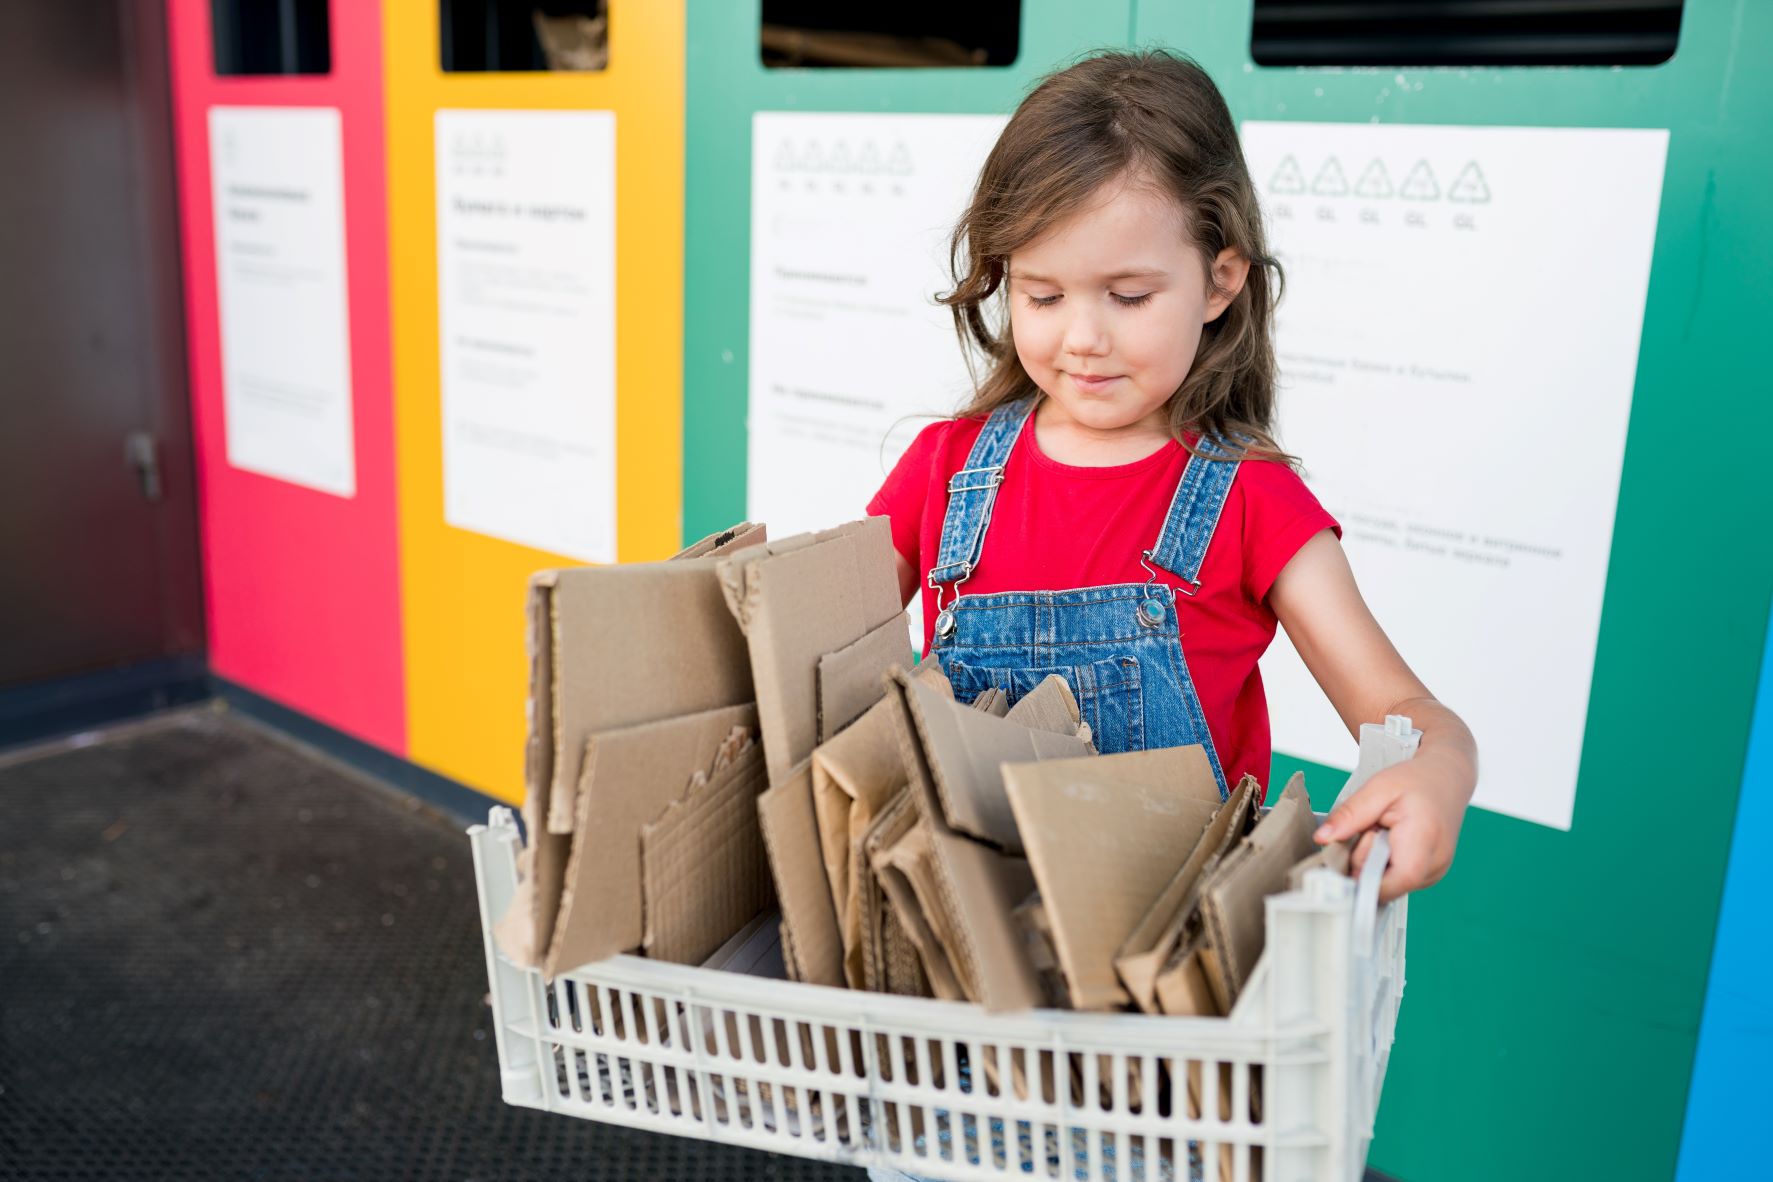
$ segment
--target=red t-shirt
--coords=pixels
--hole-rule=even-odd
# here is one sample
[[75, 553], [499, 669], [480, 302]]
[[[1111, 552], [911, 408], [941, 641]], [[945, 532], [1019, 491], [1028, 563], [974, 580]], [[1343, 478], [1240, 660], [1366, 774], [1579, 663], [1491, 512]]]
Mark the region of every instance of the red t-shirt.
[[[1275, 461], [1246, 461], [1240, 466], [1200, 571], [1197, 595], [1175, 597], [1186, 659], [1229, 784], [1250, 773], [1267, 787], [1271, 756], [1269, 718], [1257, 661], [1273, 639], [1278, 621], [1265, 600], [1274, 579], [1303, 544], [1322, 530], [1340, 528], [1293, 470]], [[1189, 454], [1174, 440], [1141, 461], [1112, 467], [1076, 467], [1057, 462], [1040, 451], [1031, 422], [1014, 443], [995, 502], [978, 567], [962, 589], [965, 594], [1065, 589], [1146, 581], [1140, 554], [1155, 545]], [[924, 580], [925, 652], [930, 646], [935, 600], [925, 578], [938, 552], [951, 475], [962, 468], [985, 422], [977, 418], [940, 421], [922, 430], [868, 506], [868, 513], [890, 517], [894, 544]], [[1159, 568], [1160, 581], [1180, 587], [1181, 579]]]

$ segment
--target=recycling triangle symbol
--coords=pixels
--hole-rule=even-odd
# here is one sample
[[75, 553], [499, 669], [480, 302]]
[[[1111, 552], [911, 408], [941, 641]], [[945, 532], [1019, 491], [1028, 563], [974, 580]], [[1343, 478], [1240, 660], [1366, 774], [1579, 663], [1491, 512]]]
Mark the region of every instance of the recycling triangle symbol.
[[1297, 162], [1290, 154], [1282, 160], [1270, 182], [1270, 191], [1283, 194], [1303, 194], [1306, 190], [1305, 180]]
[[1425, 160], [1419, 160], [1405, 178], [1400, 191], [1403, 198], [1410, 200], [1420, 200], [1425, 201], [1439, 199], [1440, 189], [1432, 171]]
[[1380, 159], [1375, 158], [1366, 166], [1355, 186], [1355, 194], [1368, 198], [1388, 198], [1394, 195], [1395, 191], [1387, 170]]
[[1473, 203], [1488, 203], [1491, 198], [1491, 193], [1480, 169], [1475, 161], [1470, 161], [1458, 175], [1449, 190], [1448, 197], [1450, 201]]
[[1323, 165], [1312, 185], [1312, 193], [1322, 196], [1342, 196], [1348, 193], [1348, 184], [1338, 158], [1331, 157]]

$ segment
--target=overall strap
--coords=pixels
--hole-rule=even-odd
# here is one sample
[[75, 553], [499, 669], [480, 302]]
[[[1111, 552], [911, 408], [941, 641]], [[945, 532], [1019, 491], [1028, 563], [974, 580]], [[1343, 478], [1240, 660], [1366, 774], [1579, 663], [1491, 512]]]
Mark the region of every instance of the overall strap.
[[1199, 571], [1221, 515], [1228, 494], [1239, 467], [1238, 461], [1205, 457], [1233, 455], [1222, 439], [1203, 435], [1196, 445], [1196, 454], [1189, 457], [1155, 546], [1144, 554], [1145, 559], [1178, 576], [1191, 586], [1183, 590], [1190, 595], [1199, 585]]
[[997, 489], [1002, 482], [1004, 467], [1014, 444], [1035, 405], [1032, 397], [1000, 405], [990, 416], [970, 452], [965, 467], [953, 475], [949, 482], [949, 496], [936, 563], [928, 575], [930, 586], [962, 580], [969, 576], [978, 562]]

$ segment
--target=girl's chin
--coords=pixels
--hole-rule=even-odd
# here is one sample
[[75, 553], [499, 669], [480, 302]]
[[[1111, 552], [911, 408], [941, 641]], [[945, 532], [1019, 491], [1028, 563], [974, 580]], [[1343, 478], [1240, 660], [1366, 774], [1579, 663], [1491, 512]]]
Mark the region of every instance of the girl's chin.
[[1063, 411], [1065, 416], [1080, 426], [1099, 432], [1121, 431], [1138, 426], [1151, 416], [1154, 408], [1140, 406], [1123, 394], [1119, 398], [1109, 394], [1094, 396], [1085, 396], [1069, 391], [1048, 395]]

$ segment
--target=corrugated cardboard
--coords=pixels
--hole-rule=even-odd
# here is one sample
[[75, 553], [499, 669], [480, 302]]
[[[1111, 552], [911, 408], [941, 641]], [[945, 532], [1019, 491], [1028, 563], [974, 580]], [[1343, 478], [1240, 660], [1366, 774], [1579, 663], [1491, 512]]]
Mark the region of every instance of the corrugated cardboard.
[[1290, 891], [1300, 889], [1304, 884], [1305, 876], [1314, 869], [1327, 869], [1337, 874], [1346, 875], [1350, 868], [1353, 849], [1359, 837], [1325, 845], [1290, 868], [1286, 880], [1286, 889]]
[[[933, 990], [917, 946], [873, 870], [874, 863], [917, 822], [918, 814], [907, 791], [901, 789], [854, 845], [851, 880], [855, 886], [852, 898], [859, 925], [856, 939], [861, 971], [861, 989], [911, 996], [929, 996]], [[846, 946], [846, 974], [851, 970]]]
[[1159, 1012], [1157, 978], [1175, 952], [1191, 919], [1198, 925], [1199, 887], [1227, 850], [1247, 832], [1260, 787], [1253, 777], [1246, 776], [1232, 791], [1186, 859], [1117, 951], [1115, 969], [1141, 1011]]
[[895, 667], [909, 667], [913, 664], [907, 618], [903, 612], [848, 646], [819, 658], [817, 669], [817, 738], [820, 743], [826, 742], [848, 726], [882, 698], [884, 691], [884, 675]]
[[1008, 697], [1005, 692], [994, 687], [989, 687], [975, 697], [971, 705], [972, 709], [998, 717], [1005, 717], [1009, 709]]
[[751, 700], [749, 661], [742, 636], [725, 611], [715, 565], [724, 558], [764, 543], [765, 527], [748, 523], [703, 539], [667, 562], [540, 571], [530, 583], [531, 737], [527, 798], [548, 802], [540, 811], [552, 833], [571, 834], [585, 742], [592, 732], [675, 717]]
[[1115, 974], [1114, 955], [1174, 873], [1179, 851], [1194, 849], [1220, 804], [1217, 782], [1203, 748], [1194, 746], [1027, 764], [1006, 764], [1002, 770], [1006, 791], [1027, 849], [1073, 1006], [1081, 1010], [1107, 1010], [1126, 1004], [1129, 998]]
[[817, 819], [812, 794], [811, 760], [807, 760], [758, 798], [758, 813], [783, 920], [783, 947], [790, 975], [798, 981], [835, 986], [844, 985], [842, 945], [832, 896], [820, 854]]
[[719, 579], [726, 603], [746, 636], [771, 785], [781, 785], [812, 753], [818, 738], [818, 671], [821, 658], [844, 649], [902, 616], [889, 524], [885, 518], [869, 518], [818, 534], [804, 535], [747, 550], [719, 562]]
[[1217, 960], [1207, 964], [1209, 984], [1215, 983], [1215, 966], [1223, 983], [1219, 998], [1223, 1012], [1229, 1013], [1265, 945], [1265, 897], [1285, 890], [1288, 869], [1317, 850], [1312, 838], [1315, 822], [1301, 775], [1295, 774], [1276, 803], [1251, 832], [1220, 864], [1202, 888], [1201, 912], [1207, 938], [1207, 949]]
[[1010, 854], [1023, 854], [1023, 843], [1005, 793], [1001, 765], [1039, 760], [1066, 759], [1094, 755], [1090, 743], [1071, 734], [1029, 729], [1008, 717], [1000, 718], [970, 709], [914, 681], [907, 686], [905, 698], [949, 828], [990, 843]]
[[945, 941], [931, 920], [941, 916], [941, 910], [928, 905], [939, 896], [931, 860], [929, 830], [921, 818], [915, 818], [899, 839], [873, 859], [872, 870], [920, 959], [935, 996], [947, 1000], [965, 1000], [965, 994], [956, 976], [948, 949], [954, 938], [951, 932]]
[[[1077, 737], [1085, 727], [1078, 704], [1069, 684], [1063, 676], [1055, 674], [1046, 678], [1006, 712], [1005, 718], [1030, 729]], [[1002, 691], [990, 690], [994, 694]]]
[[749, 546], [764, 544], [767, 540], [767, 529], [762, 523], [742, 522], [727, 529], [708, 535], [672, 556], [672, 560], [681, 560], [733, 553]]
[[[1037, 975], [1029, 963], [1012, 912], [1036, 887], [1026, 859], [1013, 857], [953, 830], [947, 823], [906, 698], [917, 687], [910, 677], [902, 673], [895, 678], [898, 693], [887, 696], [899, 713], [899, 732], [912, 801], [929, 826], [932, 860], [941, 910], [955, 932], [957, 946], [948, 950], [966, 997], [998, 1012], [1033, 1008], [1041, 1003], [1042, 993]], [[925, 704], [942, 704], [941, 696], [924, 693]]]
[[1040, 979], [1045, 1005], [1051, 1008], [1062, 1008], [1069, 1005], [1069, 994], [1054, 944], [1051, 926], [1043, 903], [1038, 895], [1033, 895], [1017, 908], [1014, 915], [1023, 936], [1029, 961]]
[[649, 958], [699, 965], [770, 904], [771, 880], [757, 820], [756, 798], [765, 785], [761, 746], [754, 742], [692, 789], [640, 832], [644, 925], [643, 950]]
[[[822, 857], [839, 921], [844, 950], [846, 979], [852, 988], [863, 988], [865, 977], [861, 942], [863, 899], [870, 870], [864, 860], [856, 870], [860, 844], [880, 812], [903, 790], [906, 781], [892, 706], [878, 700], [861, 718], [815, 750], [813, 757], [813, 790]], [[925, 663], [912, 676], [944, 694], [952, 694], [945, 677], [934, 663]], [[881, 676], [876, 682], [883, 692], [887, 681]]]
[[687, 791], [697, 773], [708, 773], [735, 729], [755, 730], [756, 712], [749, 703], [594, 734], [589, 740], [577, 802], [576, 829], [558, 908], [559, 921], [548, 946], [544, 969], [547, 976], [641, 946], [644, 935], [640, 831]]

